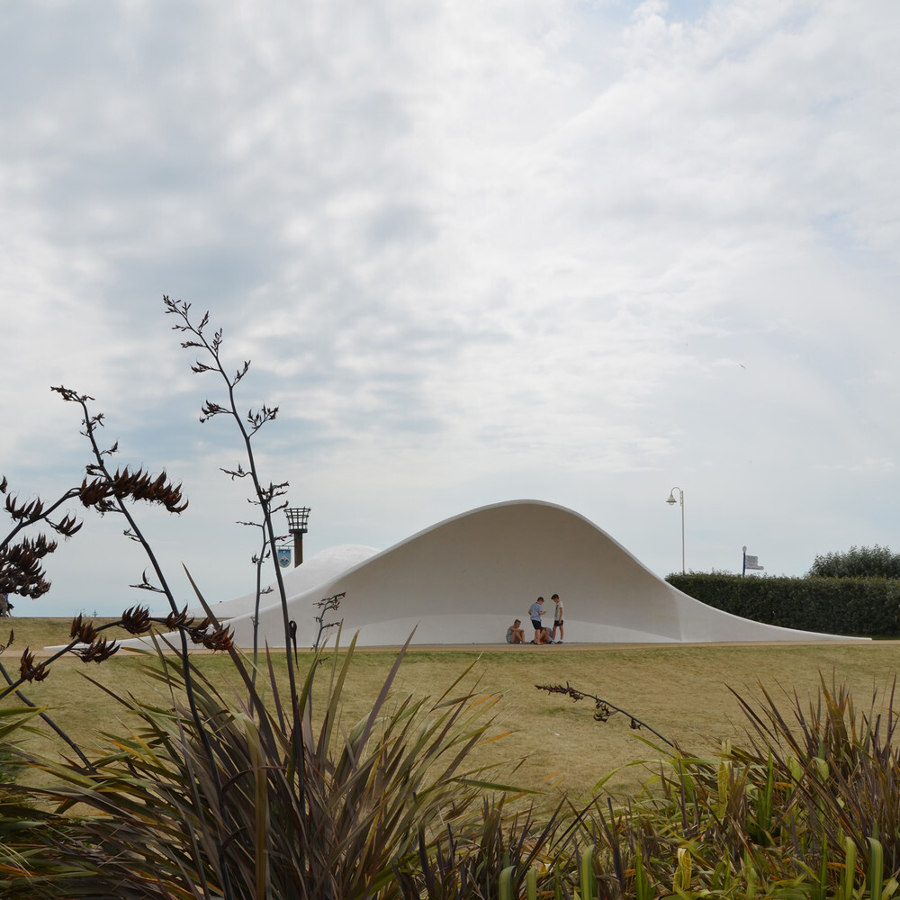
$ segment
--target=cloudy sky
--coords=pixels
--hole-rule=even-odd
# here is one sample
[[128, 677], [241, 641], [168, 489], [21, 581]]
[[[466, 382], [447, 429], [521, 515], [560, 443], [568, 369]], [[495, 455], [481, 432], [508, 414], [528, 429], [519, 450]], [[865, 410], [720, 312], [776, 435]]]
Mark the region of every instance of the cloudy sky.
[[[20, 498], [51, 497], [80, 480], [88, 457], [77, 410], [48, 389], [60, 383], [95, 397], [120, 465], [143, 465], [182, 482], [191, 505], [179, 519], [137, 510], [185, 602], [191, 598], [180, 566], [185, 563], [213, 602], [248, 592], [256, 534], [234, 522], [252, 517], [244, 488], [218, 472], [241, 459], [237, 435], [224, 419], [198, 423], [202, 400], [224, 398], [214, 377], [193, 375], [161, 296], [184, 299], [224, 330], [223, 354], [230, 367], [253, 361], [239, 394], [240, 406], [279, 405], [279, 418], [255, 438], [265, 479], [291, 482], [289, 501], [312, 508], [306, 555], [341, 543], [388, 547], [439, 520], [494, 501], [533, 497], [569, 506], [605, 529], [660, 576], [681, 568], [680, 509], [664, 503], [672, 486], [683, 488], [687, 569], [740, 571], [743, 544], [771, 574], [803, 575], [817, 554], [872, 543], [900, 550], [898, 449], [900, 180], [896, 172], [900, 130], [900, 6], [893, 0], [693, 0], [681, 2], [606, 0], [301, 0], [178, 2], [171, 0], [8, 0], [0, 13], [0, 231], [0, 349], [4, 369], [0, 469]], [[89, 516], [82, 531], [47, 561], [53, 591], [40, 601], [17, 601], [20, 615], [112, 612], [148, 598], [129, 589], [146, 564], [116, 518]]]

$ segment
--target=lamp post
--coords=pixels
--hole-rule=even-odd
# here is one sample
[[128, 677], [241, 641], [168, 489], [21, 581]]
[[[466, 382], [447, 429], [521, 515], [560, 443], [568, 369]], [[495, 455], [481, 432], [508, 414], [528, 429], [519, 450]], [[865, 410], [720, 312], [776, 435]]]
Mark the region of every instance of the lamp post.
[[[669, 505], [673, 505], [679, 501], [681, 508], [681, 526], [682, 548], [682, 574], [686, 575], [685, 564], [685, 541], [684, 518], [684, 491], [679, 487], [673, 487], [670, 492], [669, 496], [666, 501]], [[678, 493], [678, 501], [676, 501], [675, 494], [676, 490]]]

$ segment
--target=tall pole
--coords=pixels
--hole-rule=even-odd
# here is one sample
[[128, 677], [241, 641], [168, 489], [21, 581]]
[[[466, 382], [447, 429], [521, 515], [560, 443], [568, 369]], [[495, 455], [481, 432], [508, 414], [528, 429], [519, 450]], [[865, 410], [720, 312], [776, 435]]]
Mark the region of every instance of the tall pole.
[[[682, 555], [682, 574], [686, 575], [685, 556], [685, 536], [684, 513], [684, 491], [679, 487], [673, 487], [666, 501], [669, 505], [673, 505], [677, 502], [679, 502], [681, 509], [681, 533]], [[675, 491], [678, 491], [679, 496], [678, 501], [675, 500]]]

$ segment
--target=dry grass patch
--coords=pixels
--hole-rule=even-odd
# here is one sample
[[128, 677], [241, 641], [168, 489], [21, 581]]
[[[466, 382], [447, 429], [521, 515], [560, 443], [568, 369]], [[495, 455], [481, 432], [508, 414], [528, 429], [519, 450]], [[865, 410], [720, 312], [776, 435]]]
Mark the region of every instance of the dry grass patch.
[[[504, 775], [516, 764], [512, 781], [531, 790], [588, 794], [600, 780], [619, 768], [606, 787], [618, 794], [629, 792], [647, 777], [647, 769], [624, 768], [635, 760], [656, 760], [662, 757], [639, 739], [656, 740], [648, 732], [631, 730], [627, 717], [616, 715], [606, 723], [595, 722], [589, 699], [579, 703], [538, 691], [534, 685], [567, 682], [627, 710], [691, 752], [712, 753], [721, 739], [743, 737], [744, 721], [730, 687], [747, 697], [761, 681], [774, 693], [796, 690], [801, 697], [816, 695], [819, 671], [846, 683], [858, 698], [869, 696], [874, 688], [888, 688], [900, 668], [900, 644], [893, 642], [843, 644], [762, 645], [706, 645], [498, 647], [476, 650], [411, 649], [400, 669], [390, 703], [407, 694], [438, 696], [475, 660], [471, 683], [477, 679], [480, 696], [501, 695], [492, 710], [497, 732], [509, 734], [477, 750], [472, 762], [501, 762]], [[164, 704], [168, 700], [143, 671], [152, 658], [122, 651], [103, 665], [86, 665], [73, 657], [56, 662], [47, 681], [27, 686], [25, 693], [34, 703], [49, 707], [53, 718], [86, 748], [102, 746], [102, 732], [127, 733], [132, 726], [111, 697], [88, 682], [86, 674], [111, 690]], [[358, 649], [342, 696], [346, 729], [369, 712], [397, 652], [390, 649]], [[7, 669], [15, 669], [21, 648], [63, 642], [69, 620], [11, 619], [17, 641], [2, 657]], [[220, 685], [237, 684], [227, 656], [201, 655], [195, 662]], [[46, 751], [54, 742], [45, 737], [29, 739], [32, 749]], [[282, 654], [275, 654], [275, 669], [281, 671]], [[301, 668], [312, 654], [302, 653]]]

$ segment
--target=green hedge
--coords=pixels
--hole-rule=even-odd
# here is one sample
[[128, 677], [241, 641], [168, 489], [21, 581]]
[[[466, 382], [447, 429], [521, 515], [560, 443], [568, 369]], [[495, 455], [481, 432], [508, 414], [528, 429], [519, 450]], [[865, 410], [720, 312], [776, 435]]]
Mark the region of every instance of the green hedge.
[[842, 578], [812, 577], [800, 578], [691, 573], [687, 575], [669, 575], [666, 580], [676, 588], [706, 604], [742, 617], [765, 623], [798, 629], [854, 636], [892, 638], [900, 636], [900, 579], [874, 578]]

